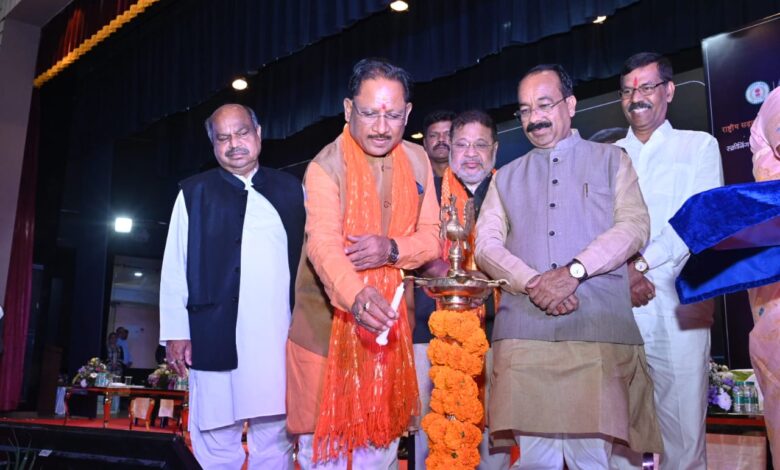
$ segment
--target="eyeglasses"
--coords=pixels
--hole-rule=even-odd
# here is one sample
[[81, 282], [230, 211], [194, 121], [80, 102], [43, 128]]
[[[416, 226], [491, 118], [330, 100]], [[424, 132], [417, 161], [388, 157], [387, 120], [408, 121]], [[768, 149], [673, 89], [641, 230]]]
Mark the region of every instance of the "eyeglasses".
[[471, 147], [476, 151], [480, 153], [484, 153], [494, 146], [490, 144], [480, 141], [471, 143], [464, 141], [459, 141], [452, 144], [453, 149], [458, 152], [464, 152]]
[[353, 103], [352, 107], [354, 112], [360, 120], [367, 124], [374, 124], [380, 117], [384, 117], [388, 124], [394, 125], [398, 125], [403, 123], [406, 117], [406, 111], [402, 112], [392, 111], [381, 113], [371, 110], [364, 111], [359, 108]]
[[638, 91], [642, 96], [649, 96], [655, 92], [655, 90], [658, 86], [665, 85], [669, 81], [662, 81], [654, 85], [648, 84], [642, 85], [636, 88], [630, 87], [623, 88], [618, 91], [618, 94], [621, 99], [628, 99], [632, 97], [633, 93]]
[[559, 104], [564, 101], [568, 97], [563, 97], [563, 98], [553, 103], [541, 104], [535, 107], [523, 106], [517, 111], [513, 114], [515, 118], [519, 121], [523, 121], [529, 119], [535, 109], [542, 114], [548, 114]]

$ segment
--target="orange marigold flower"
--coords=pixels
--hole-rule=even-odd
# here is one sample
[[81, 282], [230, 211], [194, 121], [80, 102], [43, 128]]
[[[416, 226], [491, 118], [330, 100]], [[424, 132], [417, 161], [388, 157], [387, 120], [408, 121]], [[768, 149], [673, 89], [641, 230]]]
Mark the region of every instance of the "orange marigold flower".
[[429, 321], [429, 326], [436, 337], [429, 345], [428, 356], [432, 364], [429, 374], [434, 384], [430, 404], [431, 412], [423, 418], [422, 425], [428, 437], [430, 453], [426, 461], [427, 468], [448, 470], [473, 469], [479, 464], [478, 446], [483, 435], [477, 426], [483, 418], [484, 410], [478, 394], [478, 387], [474, 378], [482, 373], [484, 357], [488, 344], [476, 310], [461, 312], [441, 310], [433, 313]]

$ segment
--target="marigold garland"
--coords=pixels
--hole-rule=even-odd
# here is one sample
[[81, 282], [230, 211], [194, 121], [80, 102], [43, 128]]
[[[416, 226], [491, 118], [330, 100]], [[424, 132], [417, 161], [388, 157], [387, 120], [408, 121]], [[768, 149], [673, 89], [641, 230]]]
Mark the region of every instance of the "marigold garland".
[[480, 462], [478, 446], [483, 436], [478, 425], [482, 420], [484, 413], [477, 384], [474, 378], [482, 373], [485, 353], [488, 349], [488, 343], [480, 322], [477, 310], [460, 311], [436, 310], [429, 318], [429, 327], [435, 338], [429, 343], [428, 356], [432, 364], [429, 374], [434, 385], [430, 403], [431, 411], [422, 419], [422, 426], [428, 436], [430, 453], [426, 460], [426, 467], [430, 469], [445, 469], [449, 470], [474, 469]]

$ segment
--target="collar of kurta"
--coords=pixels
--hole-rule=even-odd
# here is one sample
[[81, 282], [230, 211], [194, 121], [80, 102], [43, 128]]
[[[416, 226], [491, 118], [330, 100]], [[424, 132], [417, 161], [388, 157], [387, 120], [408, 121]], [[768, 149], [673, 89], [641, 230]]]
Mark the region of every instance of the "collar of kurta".
[[669, 121], [665, 120], [652, 134], [650, 138], [647, 142], [643, 143], [636, 137], [633, 131], [633, 128], [629, 127], [626, 137], [626, 139], [630, 141], [634, 141], [642, 145], [648, 144], [653, 141], [659, 140], [663, 141], [669, 136], [673, 128]]
[[534, 148], [533, 151], [548, 155], [554, 151], [558, 151], [570, 149], [577, 145], [582, 139], [577, 129], [571, 129], [571, 134], [567, 137], [557, 143], [554, 147], [550, 148]]
[[[246, 189], [244, 181], [240, 178], [221, 167], [218, 167], [219, 174], [231, 185], [238, 189]], [[259, 165], [255, 171], [251, 179], [253, 188], [259, 192], [265, 181], [265, 173]]]

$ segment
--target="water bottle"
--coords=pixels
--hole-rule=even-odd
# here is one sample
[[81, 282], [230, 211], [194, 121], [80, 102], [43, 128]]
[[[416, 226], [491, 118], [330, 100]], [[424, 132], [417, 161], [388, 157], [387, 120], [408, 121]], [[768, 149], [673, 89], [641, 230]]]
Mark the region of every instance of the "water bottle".
[[744, 381], [737, 381], [733, 389], [733, 412], [743, 414], [747, 412], [747, 406], [749, 399], [746, 389]]
[[746, 410], [744, 412], [752, 414], [758, 413], [758, 393], [754, 383], [749, 381], [745, 383], [745, 387], [744, 389], [747, 396]]
[[188, 388], [188, 378], [186, 377], [177, 377], [177, 378], [174, 389], [177, 390], [187, 390]]

